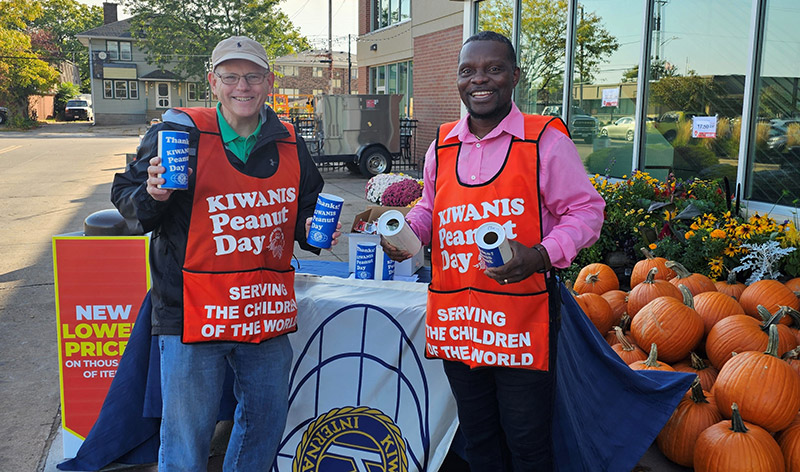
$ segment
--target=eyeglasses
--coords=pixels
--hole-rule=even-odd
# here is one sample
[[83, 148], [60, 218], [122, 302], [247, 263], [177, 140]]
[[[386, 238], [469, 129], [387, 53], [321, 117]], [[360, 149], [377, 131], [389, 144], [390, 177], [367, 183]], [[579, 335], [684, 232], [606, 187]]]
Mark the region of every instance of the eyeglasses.
[[263, 83], [267, 75], [268, 74], [253, 73], [247, 74], [243, 76], [236, 74], [232, 73], [228, 74], [220, 74], [215, 72], [215, 75], [220, 78], [223, 84], [228, 85], [234, 85], [238, 84], [241, 78], [244, 78], [248, 85], [258, 85]]

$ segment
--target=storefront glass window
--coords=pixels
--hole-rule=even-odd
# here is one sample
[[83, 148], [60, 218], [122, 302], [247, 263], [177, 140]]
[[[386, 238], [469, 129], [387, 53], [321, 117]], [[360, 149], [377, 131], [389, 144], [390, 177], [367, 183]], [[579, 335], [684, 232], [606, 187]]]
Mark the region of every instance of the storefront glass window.
[[800, 22], [800, 5], [794, 0], [773, 0], [768, 2], [761, 69], [757, 101], [757, 121], [754, 141], [748, 157], [745, 198], [794, 207], [800, 206], [800, 120], [800, 31], [797, 27]]
[[671, 2], [656, 0], [654, 10], [654, 31], [651, 40], [651, 57], [647, 114], [653, 121], [648, 122], [645, 138], [644, 170], [656, 178], [665, 179], [671, 170], [676, 177], [683, 179], [696, 178], [706, 179], [728, 177], [732, 183], [736, 181], [745, 77], [747, 66], [751, 9], [751, 0], [700, 0], [693, 2]]
[[476, 4], [476, 8], [477, 32], [491, 30], [503, 34], [513, 42], [512, 31], [513, 11], [515, 2], [511, 0], [483, 0]]
[[641, 29], [643, 3], [623, 0], [587, 0], [578, 4], [577, 13], [577, 35], [573, 75], [572, 112], [568, 126], [589, 174], [597, 174], [618, 177], [630, 174], [633, 152], [633, 140], [636, 127], [635, 116], [637, 76], [641, 52]]

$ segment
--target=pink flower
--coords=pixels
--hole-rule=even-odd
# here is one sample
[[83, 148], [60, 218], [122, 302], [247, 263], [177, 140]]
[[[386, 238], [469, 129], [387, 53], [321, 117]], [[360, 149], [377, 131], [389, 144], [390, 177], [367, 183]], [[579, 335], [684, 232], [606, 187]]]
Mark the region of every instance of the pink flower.
[[410, 179], [406, 179], [392, 184], [388, 186], [381, 196], [380, 200], [380, 204], [384, 206], [396, 206], [405, 207], [415, 200], [421, 197], [423, 188], [416, 180]]

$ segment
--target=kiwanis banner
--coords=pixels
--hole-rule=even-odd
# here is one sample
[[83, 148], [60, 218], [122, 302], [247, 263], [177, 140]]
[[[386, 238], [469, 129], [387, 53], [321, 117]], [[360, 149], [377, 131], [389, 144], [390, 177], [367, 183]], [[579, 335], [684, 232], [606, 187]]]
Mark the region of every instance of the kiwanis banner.
[[425, 333], [424, 319], [427, 285], [414, 283], [365, 281], [297, 274], [295, 286], [299, 311], [298, 331], [290, 335], [295, 357], [290, 379], [290, 405], [288, 423], [273, 471], [309, 471], [350, 470], [353, 464], [360, 470], [409, 471], [437, 471], [442, 464], [457, 426], [456, 409], [440, 362], [424, 359]]

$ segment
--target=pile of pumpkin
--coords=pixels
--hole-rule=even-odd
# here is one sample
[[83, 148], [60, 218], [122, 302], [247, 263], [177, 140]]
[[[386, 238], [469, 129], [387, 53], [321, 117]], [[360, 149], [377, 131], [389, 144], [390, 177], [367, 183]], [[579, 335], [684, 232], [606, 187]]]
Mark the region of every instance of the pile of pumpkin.
[[670, 461], [699, 471], [800, 472], [800, 297], [800, 278], [788, 281], [762, 280], [747, 286], [730, 277], [725, 281], [715, 282], [702, 274], [690, 273], [679, 263], [655, 257], [645, 251], [647, 258], [636, 263], [631, 273], [630, 292], [621, 291], [616, 273], [606, 264], [590, 264], [581, 270], [573, 286], [576, 301], [621, 359], [633, 369], [681, 371], [697, 374], [697, 380], [681, 401], [656, 440], [657, 447]]

